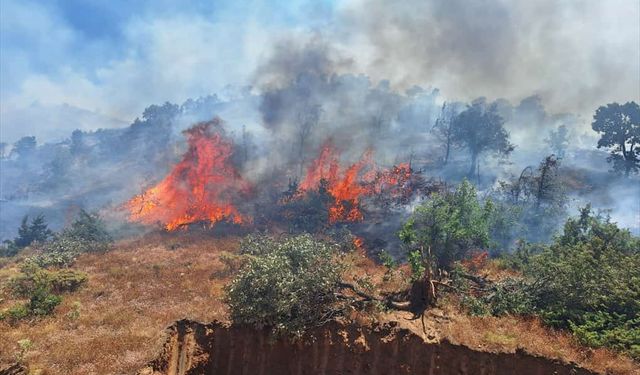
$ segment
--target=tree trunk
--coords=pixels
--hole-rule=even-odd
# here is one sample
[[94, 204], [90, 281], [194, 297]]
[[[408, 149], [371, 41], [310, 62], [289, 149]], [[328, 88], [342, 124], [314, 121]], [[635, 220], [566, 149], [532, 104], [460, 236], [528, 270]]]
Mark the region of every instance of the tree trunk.
[[467, 175], [468, 175], [469, 178], [473, 178], [473, 177], [475, 173], [476, 165], [478, 157], [478, 154], [474, 152], [472, 152], [471, 155], [471, 163], [470, 168]]
[[450, 154], [451, 138], [451, 125], [449, 124], [447, 132], [446, 152], [444, 161], [444, 165], [447, 165]]

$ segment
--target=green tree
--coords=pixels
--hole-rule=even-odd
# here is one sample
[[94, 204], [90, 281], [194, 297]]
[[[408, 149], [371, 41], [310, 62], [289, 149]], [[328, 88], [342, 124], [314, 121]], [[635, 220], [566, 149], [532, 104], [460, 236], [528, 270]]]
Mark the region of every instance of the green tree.
[[230, 309], [231, 318], [234, 322], [272, 328], [275, 332], [298, 335], [309, 328], [320, 325], [332, 318], [340, 311], [333, 306], [338, 301], [336, 292], [340, 286], [341, 276], [343, 269], [336, 259], [335, 250], [326, 244], [315, 240], [308, 234], [276, 240], [267, 238], [250, 238], [242, 244], [241, 252], [250, 258], [231, 283], [226, 288], [226, 301]]
[[67, 228], [62, 232], [62, 236], [70, 240], [74, 240], [82, 242], [85, 244], [84, 251], [104, 251], [113, 240], [111, 235], [107, 230], [104, 223], [99, 214], [95, 213], [90, 213], [82, 209], [69, 228]]
[[569, 133], [568, 128], [564, 125], [560, 125], [556, 130], [552, 130], [549, 134], [549, 136], [546, 140], [550, 147], [552, 152], [556, 155], [558, 159], [564, 158], [567, 147], [569, 143]]
[[37, 145], [35, 136], [25, 136], [20, 139], [14, 143], [11, 153], [17, 154], [19, 158], [23, 158], [31, 156], [35, 150]]
[[489, 241], [489, 233], [493, 204], [489, 201], [483, 204], [478, 199], [475, 187], [465, 180], [458, 187], [455, 192], [450, 192], [432, 195], [426, 202], [416, 208], [410, 219], [406, 222], [399, 233], [401, 240], [405, 243], [410, 254], [419, 251], [425, 256], [430, 256], [426, 253], [430, 250], [431, 261], [438, 267], [447, 269], [451, 268], [454, 261], [462, 259], [469, 250], [488, 247]]
[[592, 124], [592, 129], [601, 134], [601, 138], [598, 142], [597, 148], [607, 148], [611, 151], [607, 161], [613, 164], [613, 170], [620, 173], [624, 172], [625, 176], [629, 176], [630, 173], [637, 173], [640, 169], [640, 125], [640, 106], [636, 103], [632, 101], [621, 105], [614, 102], [598, 108], [595, 113]]
[[529, 266], [525, 268], [525, 274], [539, 285], [536, 295], [535, 305], [545, 321], [554, 326], [571, 329], [583, 343], [592, 346], [604, 346], [627, 351], [640, 359], [640, 239], [631, 235], [628, 230], [621, 229], [607, 217], [593, 214], [589, 206], [582, 209], [579, 217], [567, 219], [563, 234], [557, 237], [552, 245], [533, 257]]
[[484, 99], [477, 99], [462, 112], [452, 119], [451, 130], [453, 139], [456, 143], [463, 146], [469, 151], [471, 162], [468, 174], [469, 177], [473, 176], [477, 169], [479, 156], [486, 152], [492, 151], [498, 154], [507, 155], [515, 148], [509, 141], [509, 135], [504, 126], [504, 121], [498, 112], [498, 108], [496, 104], [487, 104]]
[[21, 224], [18, 230], [18, 236], [10, 241], [8, 240], [4, 242], [6, 247], [0, 252], [3, 256], [12, 256], [18, 253], [22, 249], [36, 242], [45, 242], [54, 234], [49, 228], [43, 215], [39, 214], [29, 222], [29, 218], [26, 214], [22, 219]]

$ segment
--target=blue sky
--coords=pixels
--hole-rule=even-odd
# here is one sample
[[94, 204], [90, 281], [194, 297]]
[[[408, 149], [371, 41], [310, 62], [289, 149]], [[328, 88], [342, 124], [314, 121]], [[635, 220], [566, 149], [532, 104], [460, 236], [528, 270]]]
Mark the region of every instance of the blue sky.
[[118, 117], [128, 117], [155, 101], [178, 100], [217, 91], [226, 84], [248, 84], [256, 61], [265, 55], [272, 36], [285, 34], [289, 31], [321, 28], [332, 19], [332, 2], [302, 1], [191, 1], [161, 0], [157, 1], [95, 0], [2, 0], [0, 4], [0, 67], [0, 89], [3, 111], [26, 106], [33, 102], [57, 104], [66, 103]]
[[612, 101], [638, 100], [640, 96], [640, 3], [636, 0], [577, 0], [573, 1], [541, 0], [487, 0], [470, 2], [463, 0], [405, 0], [401, 2], [378, 0], [203, 1], [145, 0], [0, 0], [0, 139], [45, 127], [57, 127], [69, 121], [62, 115], [56, 123], [30, 124], [65, 105], [96, 114], [94, 123], [67, 125], [88, 129], [130, 122], [148, 105], [168, 101], [180, 103], [186, 99], [216, 93], [228, 85], [254, 85], [256, 68], [268, 60], [275, 44], [284, 39], [303, 42], [318, 36], [352, 62], [348, 72], [367, 75], [375, 82], [386, 79], [399, 90], [416, 85], [439, 88], [446, 99], [467, 100], [480, 96], [516, 101], [536, 93], [552, 111], [582, 113], [587, 121], [597, 106]]

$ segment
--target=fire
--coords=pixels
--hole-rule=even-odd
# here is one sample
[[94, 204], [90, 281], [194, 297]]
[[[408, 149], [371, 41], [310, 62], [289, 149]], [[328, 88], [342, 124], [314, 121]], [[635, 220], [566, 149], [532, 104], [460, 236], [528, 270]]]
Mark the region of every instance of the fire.
[[363, 198], [377, 194], [381, 194], [391, 189], [393, 195], [398, 195], [402, 192], [401, 188], [411, 176], [409, 165], [402, 164], [389, 170], [379, 170], [372, 160], [372, 151], [367, 151], [359, 161], [345, 168], [341, 167], [339, 161], [339, 153], [333, 146], [329, 140], [323, 146], [319, 156], [310, 166], [305, 177], [300, 185], [301, 191], [308, 191], [318, 187], [321, 181], [326, 181], [328, 191], [333, 198], [332, 204], [329, 208], [329, 222], [334, 223], [343, 221], [350, 222], [362, 221], [364, 217], [361, 208], [361, 202]]
[[230, 161], [234, 144], [223, 135], [220, 120], [216, 119], [212, 121], [198, 124], [183, 132], [187, 139], [188, 149], [182, 159], [160, 183], [131, 199], [126, 205], [130, 214], [130, 220], [146, 224], [161, 223], [169, 232], [195, 222], [207, 222], [211, 225], [220, 221], [226, 221], [238, 224], [251, 220], [241, 214], [233, 203], [238, 193], [247, 193], [250, 189], [249, 184], [242, 179]]
[[364, 242], [362, 238], [355, 236], [354, 236], [353, 240], [353, 244], [355, 248], [359, 250], [363, 249]]

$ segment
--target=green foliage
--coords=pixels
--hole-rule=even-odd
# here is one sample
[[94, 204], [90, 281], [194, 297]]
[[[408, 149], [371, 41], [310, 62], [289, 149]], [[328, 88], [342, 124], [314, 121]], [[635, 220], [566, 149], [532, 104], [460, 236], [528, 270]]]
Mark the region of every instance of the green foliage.
[[26, 261], [21, 266], [21, 274], [9, 280], [9, 288], [14, 295], [18, 297], [30, 297], [39, 289], [51, 291], [58, 293], [71, 292], [76, 290], [87, 281], [87, 275], [83, 272], [67, 269], [53, 271], [44, 269], [33, 263]]
[[298, 335], [311, 327], [316, 326], [331, 318], [336, 312], [332, 305], [337, 301], [335, 293], [339, 285], [342, 268], [336, 259], [336, 251], [331, 247], [315, 240], [309, 235], [300, 235], [276, 240], [271, 238], [250, 236], [243, 242], [242, 249], [243, 254], [251, 254], [247, 264], [243, 267], [235, 278], [226, 288], [226, 301], [230, 309], [231, 317], [234, 322], [270, 327], [277, 333], [284, 333]]
[[0, 321], [5, 320], [12, 324], [23, 319], [27, 318], [30, 314], [27, 304], [22, 303], [18, 303], [3, 311], [0, 311]]
[[526, 279], [499, 282], [492, 294], [480, 297], [487, 310], [494, 315], [509, 314], [539, 314], [547, 324], [557, 327], [571, 330], [582, 343], [592, 346], [604, 346], [630, 353], [638, 358], [640, 341], [640, 239], [632, 236], [628, 230], [620, 229], [606, 217], [593, 214], [587, 205], [578, 217], [567, 219], [562, 235], [557, 236], [551, 245], [537, 248], [524, 244], [509, 258], [515, 268], [522, 269]]
[[13, 148], [11, 152], [13, 154], [17, 154], [20, 159], [26, 158], [30, 156], [35, 152], [37, 145], [36, 136], [24, 136], [14, 143]]
[[5, 241], [5, 247], [0, 252], [0, 256], [11, 256], [15, 255], [24, 248], [36, 242], [43, 243], [47, 241], [54, 233], [49, 229], [44, 216], [41, 214], [33, 218], [30, 223], [28, 215], [24, 216], [18, 229], [18, 236], [11, 241]]
[[103, 221], [97, 213], [89, 213], [82, 209], [70, 227], [65, 229], [56, 240], [60, 243], [54, 245], [53, 251], [57, 249], [62, 250], [67, 249], [80, 252], [99, 252], [106, 251], [109, 247], [113, 240], [111, 236], [106, 229]]
[[41, 268], [36, 263], [27, 260], [21, 264], [21, 274], [11, 279], [8, 284], [8, 288], [15, 297], [22, 298], [27, 298], [30, 300], [26, 304], [19, 303], [8, 309], [0, 314], [0, 320], [5, 319], [13, 323], [22, 319], [33, 317], [48, 315], [52, 313], [57, 305], [61, 304], [62, 298], [58, 294], [75, 291], [86, 282], [87, 278], [86, 274], [82, 272], [66, 269], [54, 271]]
[[28, 339], [22, 339], [17, 341], [18, 346], [20, 350], [16, 354], [16, 363], [21, 364], [24, 360], [28, 351], [33, 347], [33, 343]]
[[47, 251], [28, 258], [26, 259], [42, 268], [57, 267], [68, 267], [74, 263], [79, 252], [77, 251], [73, 251], [66, 247], [60, 248], [59, 246], [60, 242], [56, 240], [46, 246]]
[[72, 265], [79, 254], [85, 252], [90, 252], [103, 251], [107, 250], [112, 242], [112, 238], [106, 230], [102, 221], [97, 214], [90, 214], [83, 210], [70, 226], [54, 236], [53, 240], [43, 244], [40, 248], [42, 252], [27, 259], [42, 268], [55, 267], [68, 267]]
[[462, 259], [471, 250], [486, 247], [489, 243], [489, 232], [490, 220], [493, 210], [493, 204], [487, 201], [483, 206], [478, 200], [474, 186], [465, 180], [458, 187], [454, 193], [434, 194], [424, 203], [416, 208], [410, 219], [405, 223], [399, 233], [401, 240], [406, 244], [410, 254], [418, 250], [424, 254], [430, 249], [432, 257], [438, 267], [445, 268], [450, 268], [454, 261]]
[[291, 232], [300, 233], [305, 232], [314, 233], [327, 228], [329, 213], [329, 206], [332, 198], [328, 190], [328, 182], [323, 179], [320, 182], [317, 190], [309, 191], [304, 194], [300, 197], [296, 196], [300, 193], [297, 182], [291, 183], [288, 191], [284, 193], [278, 219], [283, 220], [288, 224]]
[[633, 358], [640, 360], [640, 315], [630, 319], [625, 315], [603, 311], [594, 312], [584, 314], [581, 324], [570, 322], [570, 328], [581, 343], [588, 346], [597, 347], [607, 347], [621, 351], [625, 351], [630, 354]]
[[73, 321], [77, 321], [80, 318], [82, 305], [79, 301], [74, 301], [72, 305], [72, 309], [66, 314], [67, 318], [68, 318]]
[[411, 272], [411, 281], [414, 282], [422, 278], [426, 269], [422, 253], [418, 250], [413, 250], [408, 255], [408, 262], [410, 266]]
[[568, 129], [566, 125], [560, 125], [556, 130], [552, 130], [549, 134], [549, 138], [545, 140], [548, 144], [552, 152], [560, 159], [564, 159], [566, 149], [569, 143], [569, 133]]
[[592, 215], [590, 207], [582, 209], [580, 218], [570, 218], [565, 225], [564, 233], [556, 239], [554, 243], [537, 256], [525, 271], [528, 276], [545, 281], [538, 297], [537, 303], [547, 321], [555, 326], [568, 327], [570, 322], [579, 325], [583, 324], [585, 313], [605, 311], [626, 316], [630, 319], [640, 315], [640, 239], [632, 237], [628, 230], [620, 229], [606, 217]]
[[479, 156], [485, 152], [492, 151], [499, 154], [507, 155], [515, 148], [509, 141], [509, 135], [504, 126], [504, 119], [498, 114], [498, 108], [496, 104], [487, 104], [484, 99], [477, 99], [465, 110], [453, 118], [451, 125], [451, 136], [454, 143], [464, 146], [469, 151], [471, 158], [471, 163], [468, 175], [472, 176], [476, 169]]
[[62, 298], [52, 293], [45, 288], [39, 287], [32, 292], [27, 303], [19, 303], [0, 313], [0, 320], [6, 320], [12, 324], [24, 319], [41, 316], [50, 315], [61, 302]]
[[378, 252], [378, 257], [383, 266], [387, 269], [387, 273], [391, 271], [397, 267], [397, 264], [394, 258], [388, 252], [384, 250], [380, 250], [379, 254]]
[[621, 105], [617, 103], [612, 103], [602, 106], [597, 109], [593, 118], [592, 129], [601, 134], [601, 138], [598, 142], [597, 148], [608, 148], [610, 151], [610, 156], [606, 160], [613, 165], [613, 171], [623, 173], [627, 176], [631, 173], [637, 173], [640, 169], [640, 106], [636, 103], [632, 101]]
[[56, 295], [44, 288], [37, 288], [31, 296], [29, 301], [27, 307], [29, 311], [29, 315], [34, 316], [43, 316], [50, 315], [54, 310], [62, 301], [62, 297]]
[[502, 253], [497, 260], [503, 269], [511, 269], [519, 271], [522, 271], [529, 266], [534, 255], [540, 253], [545, 248], [544, 245], [527, 243], [526, 241], [521, 240], [516, 243], [516, 249], [511, 253]]

